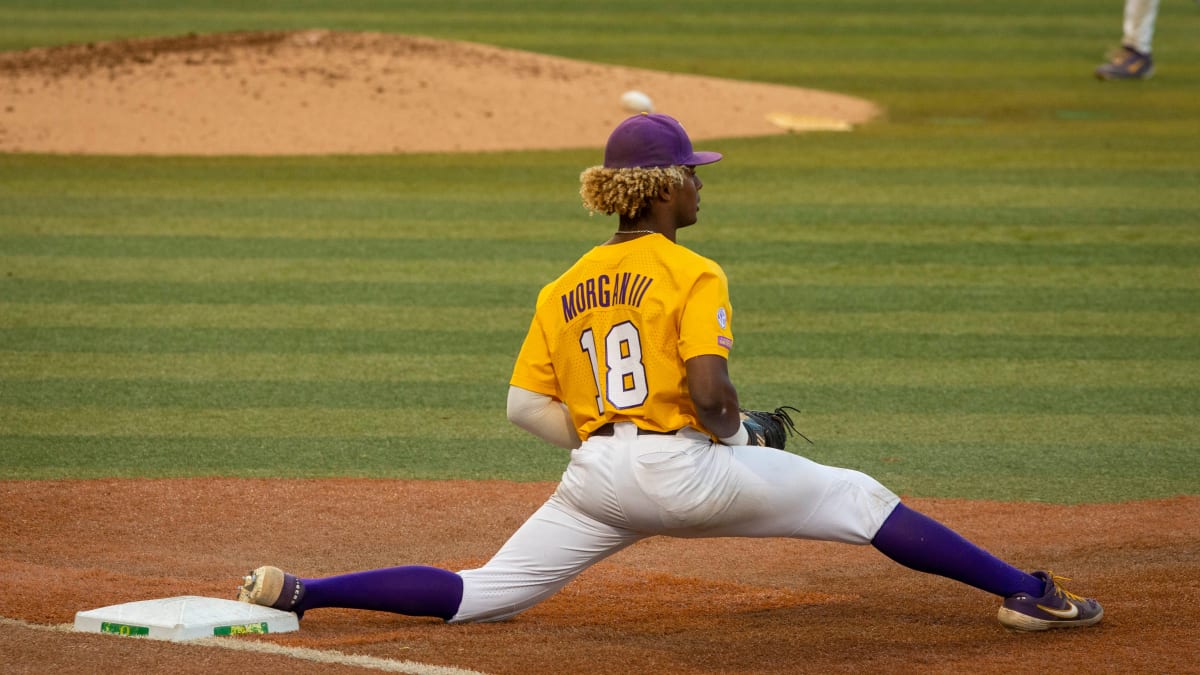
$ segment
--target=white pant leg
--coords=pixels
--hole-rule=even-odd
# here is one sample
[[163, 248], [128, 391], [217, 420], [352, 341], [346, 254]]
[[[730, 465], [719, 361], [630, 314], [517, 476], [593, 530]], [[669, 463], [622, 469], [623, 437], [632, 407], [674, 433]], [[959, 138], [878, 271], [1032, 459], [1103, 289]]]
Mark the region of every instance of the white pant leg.
[[822, 465], [789, 452], [754, 446], [731, 447], [712, 443], [705, 434], [687, 429], [674, 436], [636, 436], [619, 427], [613, 437], [590, 439], [576, 451], [557, 493], [567, 504], [613, 526], [644, 533], [684, 537], [792, 537], [861, 544], [868, 544], [900, 499], [893, 492], [862, 472]]
[[451, 623], [497, 621], [509, 618], [550, 597], [589, 566], [643, 538], [640, 534], [605, 525], [582, 514], [570, 514], [552, 498], [527, 520], [483, 567], [459, 572], [463, 580], [463, 599]]
[[1147, 54], [1151, 52], [1155, 24], [1159, 6], [1159, 0], [1126, 0], [1124, 11], [1123, 32], [1123, 45], [1133, 48], [1142, 53]]
[[730, 447], [714, 445], [711, 451], [730, 455], [730, 470], [726, 489], [734, 492], [735, 498], [727, 511], [704, 527], [694, 531], [684, 532], [680, 536], [788, 537], [868, 545], [900, 500], [898, 496], [873, 478], [859, 471], [823, 465], [785, 451], [755, 446]]

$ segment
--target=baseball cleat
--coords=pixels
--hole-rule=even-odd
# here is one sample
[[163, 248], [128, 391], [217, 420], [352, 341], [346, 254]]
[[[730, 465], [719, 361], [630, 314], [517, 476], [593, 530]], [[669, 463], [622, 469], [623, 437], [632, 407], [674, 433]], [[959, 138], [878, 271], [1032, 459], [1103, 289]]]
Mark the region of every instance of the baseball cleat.
[[304, 587], [299, 579], [273, 566], [261, 566], [243, 578], [243, 584], [239, 586], [237, 599], [242, 602], [264, 606], [291, 612], [303, 597]]
[[1064, 589], [1059, 582], [1069, 580], [1055, 575], [1051, 572], [1036, 571], [1031, 574], [1044, 582], [1044, 595], [1036, 597], [1021, 593], [1005, 599], [997, 614], [998, 621], [1007, 628], [1019, 631], [1038, 631], [1059, 628], [1067, 628], [1091, 626], [1101, 621], [1104, 608], [1095, 600], [1074, 594]]
[[1102, 80], [1137, 79], [1149, 79], [1154, 73], [1154, 63], [1149, 53], [1144, 54], [1127, 46], [1123, 46], [1113, 54], [1108, 62], [1098, 67], [1095, 71], [1096, 77]]

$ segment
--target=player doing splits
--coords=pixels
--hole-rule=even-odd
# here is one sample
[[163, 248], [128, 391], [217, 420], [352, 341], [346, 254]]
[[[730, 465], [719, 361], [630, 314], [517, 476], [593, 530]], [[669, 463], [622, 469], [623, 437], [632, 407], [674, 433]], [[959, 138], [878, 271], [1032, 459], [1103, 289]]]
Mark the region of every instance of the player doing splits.
[[450, 623], [506, 620], [551, 596], [591, 565], [647, 537], [787, 537], [871, 545], [905, 567], [954, 579], [1000, 597], [999, 623], [1018, 631], [1085, 626], [1099, 623], [1104, 612], [1097, 601], [1067, 592], [1051, 572], [1026, 573], [991, 555], [936, 521], [903, 505], [897, 495], [863, 472], [823, 465], [784, 450], [752, 444], [726, 364], [734, 342], [733, 313], [723, 268], [676, 242], [678, 231], [696, 223], [703, 184], [695, 169], [722, 159], [716, 152], [697, 152], [679, 121], [663, 114], [642, 114], [620, 122], [608, 139], [602, 164], [581, 174], [583, 204], [593, 212], [619, 215], [619, 229], [542, 289], [510, 381], [506, 415], [515, 424], [546, 441], [571, 450], [570, 460], [555, 491], [483, 567], [456, 572], [427, 566], [399, 566], [321, 578], [301, 578], [267, 565], [246, 576], [238, 599], [299, 613], [325, 607], [354, 608], [442, 618]]

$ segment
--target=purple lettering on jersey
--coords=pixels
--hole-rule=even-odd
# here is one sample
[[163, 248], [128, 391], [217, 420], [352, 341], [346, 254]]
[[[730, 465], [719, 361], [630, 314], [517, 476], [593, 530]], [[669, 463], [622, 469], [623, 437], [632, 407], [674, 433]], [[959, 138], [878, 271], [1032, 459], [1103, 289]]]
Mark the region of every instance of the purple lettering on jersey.
[[564, 322], [570, 322], [582, 314], [594, 308], [604, 308], [623, 304], [639, 308], [647, 292], [654, 279], [637, 274], [626, 272], [611, 276], [602, 274], [579, 283], [571, 290], [560, 296]]
[[585, 281], [586, 287], [586, 309], [590, 309], [596, 307], [598, 303], [597, 298], [596, 279], [589, 279]]
[[733, 340], [727, 336], [719, 335], [717, 338], [718, 345], [726, 349], [732, 349], [733, 344]]
[[634, 306], [639, 307], [648, 289], [653, 281], [653, 279], [646, 277], [643, 284], [638, 290], [635, 297], [629, 302]]
[[598, 304], [602, 307], [608, 307], [611, 303], [610, 278], [606, 275], [600, 275], [597, 279]]
[[617, 287], [615, 303], [618, 304], [625, 304], [626, 302], [630, 279], [631, 274], [627, 272], [620, 275], [615, 285]]
[[637, 293], [637, 291], [644, 278], [640, 273], [635, 275], [631, 283], [631, 288], [629, 296], [629, 304], [633, 304], [635, 298]]
[[574, 305], [572, 293], [568, 293], [561, 296], [562, 307], [563, 311], [564, 321], [569, 322], [574, 318], [577, 312]]

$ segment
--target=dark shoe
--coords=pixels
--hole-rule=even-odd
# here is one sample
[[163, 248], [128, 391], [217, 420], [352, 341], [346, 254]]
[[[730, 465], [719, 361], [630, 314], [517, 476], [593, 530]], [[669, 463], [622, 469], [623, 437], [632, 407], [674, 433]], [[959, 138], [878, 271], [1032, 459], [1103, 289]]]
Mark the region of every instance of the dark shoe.
[[1148, 79], [1154, 74], [1154, 65], [1150, 54], [1144, 54], [1127, 46], [1123, 46], [1111, 56], [1110, 61], [1098, 67], [1094, 72], [1099, 79], [1106, 80], [1135, 79]]
[[1057, 628], [1067, 628], [1091, 626], [1101, 621], [1104, 609], [1096, 600], [1076, 595], [1065, 590], [1058, 582], [1070, 580], [1056, 576], [1051, 572], [1035, 571], [1031, 574], [1044, 582], [1043, 596], [1037, 597], [1022, 593], [1005, 599], [997, 614], [998, 621], [1007, 628], [1020, 631], [1038, 631]]

